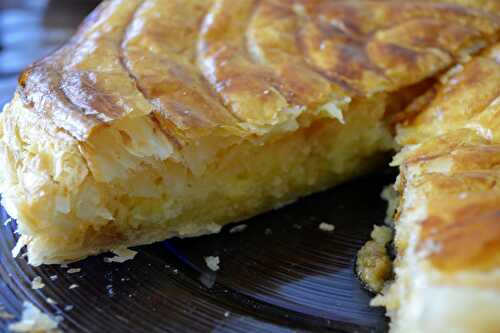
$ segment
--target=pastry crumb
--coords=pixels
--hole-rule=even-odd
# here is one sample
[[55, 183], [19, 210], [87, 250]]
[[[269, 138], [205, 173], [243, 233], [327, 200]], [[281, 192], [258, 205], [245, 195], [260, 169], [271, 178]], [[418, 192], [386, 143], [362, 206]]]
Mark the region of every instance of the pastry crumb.
[[367, 241], [363, 247], [358, 252], [356, 263], [356, 270], [359, 277], [363, 282], [367, 288], [373, 292], [378, 293], [383, 289], [386, 280], [390, 278], [392, 271], [392, 262], [386, 250], [386, 245], [392, 240], [392, 229], [386, 226], [377, 226], [375, 225], [371, 235], [372, 240]]
[[[322, 106], [321, 111], [325, 112], [327, 114], [331, 117], [338, 120], [341, 124], [346, 124], [345, 118], [344, 118], [342, 109], [341, 109], [337, 103], [333, 103], [331, 102]], [[350, 102], [350, 98], [349, 100], [343, 101], [343, 104], [347, 104]]]
[[220, 260], [218, 256], [207, 256], [209, 257], [205, 257], [205, 261], [208, 268], [213, 271], [217, 271], [220, 269], [219, 264], [220, 264]]
[[323, 231], [330, 232], [334, 231], [335, 227], [334, 225], [323, 222], [318, 225], [319, 229]]
[[28, 236], [24, 235], [23, 235], [19, 237], [16, 244], [12, 250], [12, 255], [14, 258], [18, 257], [22, 249], [29, 243], [30, 239]]
[[240, 224], [242, 225], [238, 225], [230, 229], [229, 232], [231, 234], [238, 233], [244, 231], [247, 227], [247, 225], [245, 224]]
[[51, 304], [52, 305], [56, 305], [57, 303], [56, 301], [49, 297], [47, 298], [46, 299], [47, 303]]
[[73, 274], [81, 272], [81, 268], [71, 268], [67, 270], [68, 275], [69, 274]]
[[126, 261], [131, 260], [135, 257], [138, 252], [136, 251], [131, 250], [127, 248], [117, 248], [110, 251], [116, 256], [112, 257], [105, 257], [104, 260], [105, 262], [110, 263], [114, 262], [118, 263], [122, 263]]
[[31, 288], [34, 290], [40, 289], [44, 287], [45, 287], [45, 285], [42, 281], [41, 277], [40, 276], [36, 276], [32, 281], [31, 284]]
[[47, 315], [43, 313], [36, 307], [32, 303], [25, 301], [23, 304], [23, 310], [20, 322], [13, 323], [9, 325], [9, 329], [11, 332], [28, 333], [49, 333], [60, 332], [57, 330], [58, 322]]
[[54, 281], [59, 277], [57, 275], [53, 275], [49, 277], [51, 278], [50, 279], [53, 281]]

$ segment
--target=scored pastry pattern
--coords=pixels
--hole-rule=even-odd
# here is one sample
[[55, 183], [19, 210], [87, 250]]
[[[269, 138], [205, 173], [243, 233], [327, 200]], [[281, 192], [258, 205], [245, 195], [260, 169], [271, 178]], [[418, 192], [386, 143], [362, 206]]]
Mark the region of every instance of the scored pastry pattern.
[[37, 111], [49, 115], [57, 125], [65, 129], [78, 139], [85, 139], [96, 125], [118, 119], [126, 115], [147, 115], [152, 116], [178, 147], [189, 137], [215, 131], [234, 133], [260, 133], [264, 129], [281, 124], [302, 107], [316, 107], [334, 98], [352, 98], [394, 91], [404, 86], [409, 86], [443, 70], [461, 58], [491, 42], [499, 28], [499, 22], [485, 13], [451, 4], [422, 2], [336, 1], [252, 1], [248, 0], [186, 1], [129, 0], [106, 2], [88, 18], [72, 41], [51, 56], [35, 64], [21, 75], [21, 92], [25, 100]]

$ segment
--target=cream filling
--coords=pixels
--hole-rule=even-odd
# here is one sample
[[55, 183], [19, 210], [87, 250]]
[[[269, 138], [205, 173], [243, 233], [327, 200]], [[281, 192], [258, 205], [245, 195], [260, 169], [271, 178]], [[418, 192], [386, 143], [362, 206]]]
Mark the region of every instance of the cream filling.
[[180, 150], [176, 150], [148, 117], [121, 120], [97, 131], [85, 142], [78, 142], [26, 108], [17, 99], [1, 116], [0, 155], [6, 167], [1, 171], [3, 200], [9, 213], [19, 219], [19, 232], [32, 238], [29, 247], [30, 263], [37, 264], [88, 255], [77, 251], [99, 252], [116, 246], [151, 242], [177, 235], [189, 236], [218, 231], [223, 224], [245, 218], [294, 200], [301, 196], [333, 185], [368, 169], [376, 159], [373, 155], [390, 148], [393, 140], [381, 120], [384, 110], [383, 100], [375, 98], [350, 105], [343, 125], [336, 118], [305, 115], [297, 121], [301, 127], [293, 131], [277, 133], [266, 140], [240, 137], [207, 137]]

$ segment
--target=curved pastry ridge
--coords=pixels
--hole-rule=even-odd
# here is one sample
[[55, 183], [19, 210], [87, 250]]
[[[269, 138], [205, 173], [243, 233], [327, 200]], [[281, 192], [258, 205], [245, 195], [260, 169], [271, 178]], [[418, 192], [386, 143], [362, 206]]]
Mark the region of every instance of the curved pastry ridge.
[[288, 102], [279, 90], [278, 78], [272, 70], [265, 66], [252, 62], [247, 52], [245, 36], [248, 23], [256, 5], [254, 1], [216, 1], [206, 17], [200, 33], [198, 61], [201, 71], [217, 92], [222, 98], [224, 103], [242, 123], [246, 123], [251, 127], [263, 127], [277, 125], [287, 120], [290, 115]]
[[[381, 2], [317, 1], [307, 2], [245, 1], [233, 2], [188, 1], [112, 1], [104, 4], [81, 28], [71, 42], [53, 55], [34, 65], [23, 74], [21, 81], [22, 92], [27, 103], [32, 103], [35, 109], [52, 117], [77, 138], [85, 139], [95, 126], [129, 116], [133, 117], [150, 114], [154, 111], [173, 127], [167, 129], [171, 135], [188, 138], [224, 128], [230, 133], [268, 133], [274, 126], [287, 128], [308, 108], [314, 109], [335, 100], [340, 104], [347, 98], [397, 90], [424, 80], [488, 44], [497, 37], [499, 23], [495, 16], [451, 4], [408, 2]], [[198, 131], [189, 131], [190, 126], [197, 127]], [[170, 13], [166, 21], [163, 13]]]
[[[216, 129], [233, 129], [233, 134], [238, 132], [236, 118], [222, 106], [218, 97], [198, 71], [196, 63], [197, 50], [196, 45], [197, 30], [209, 5], [206, 1], [193, 2], [164, 2], [146, 1], [137, 12], [125, 35], [122, 45], [123, 53], [123, 63], [133, 77], [138, 88], [149, 101], [154, 106], [160, 122], [166, 129], [166, 122], [172, 124], [170, 130], [174, 132], [178, 139], [184, 141], [212, 133]], [[162, 16], [154, 15], [159, 12], [173, 12], [176, 16], [171, 17], [167, 22]]]

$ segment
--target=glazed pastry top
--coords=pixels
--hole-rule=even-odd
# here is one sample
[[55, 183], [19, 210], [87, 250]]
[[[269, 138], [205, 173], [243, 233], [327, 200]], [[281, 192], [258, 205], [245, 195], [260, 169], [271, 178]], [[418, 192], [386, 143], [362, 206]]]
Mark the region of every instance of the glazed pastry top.
[[499, 37], [500, 19], [495, 13], [498, 1], [453, 1], [490, 9], [483, 11], [458, 4], [423, 1], [292, 1], [264, 0], [260, 1], [204, 0], [115, 0], [104, 2], [83, 24], [74, 38], [56, 52], [28, 68], [20, 77], [19, 95], [33, 111], [51, 119], [55, 124], [79, 140], [85, 141], [93, 130], [123, 117], [149, 116], [176, 146], [206, 135], [261, 135], [283, 127], [290, 121], [331, 102], [340, 109], [354, 99], [397, 92], [435, 75], [492, 43]]
[[[410, 116], [400, 129], [397, 139], [401, 145], [413, 145], [396, 158], [403, 167], [401, 186], [410, 185], [425, 193], [427, 217], [422, 223], [419, 248], [428, 253], [430, 261], [436, 268], [446, 272], [470, 270], [487, 271], [497, 269], [500, 264], [500, 45], [499, 43], [465, 65], [459, 65], [452, 69], [436, 87], [414, 102], [420, 108], [425, 105], [424, 110], [415, 117]], [[411, 179], [405, 178], [405, 169], [416, 168]]]

